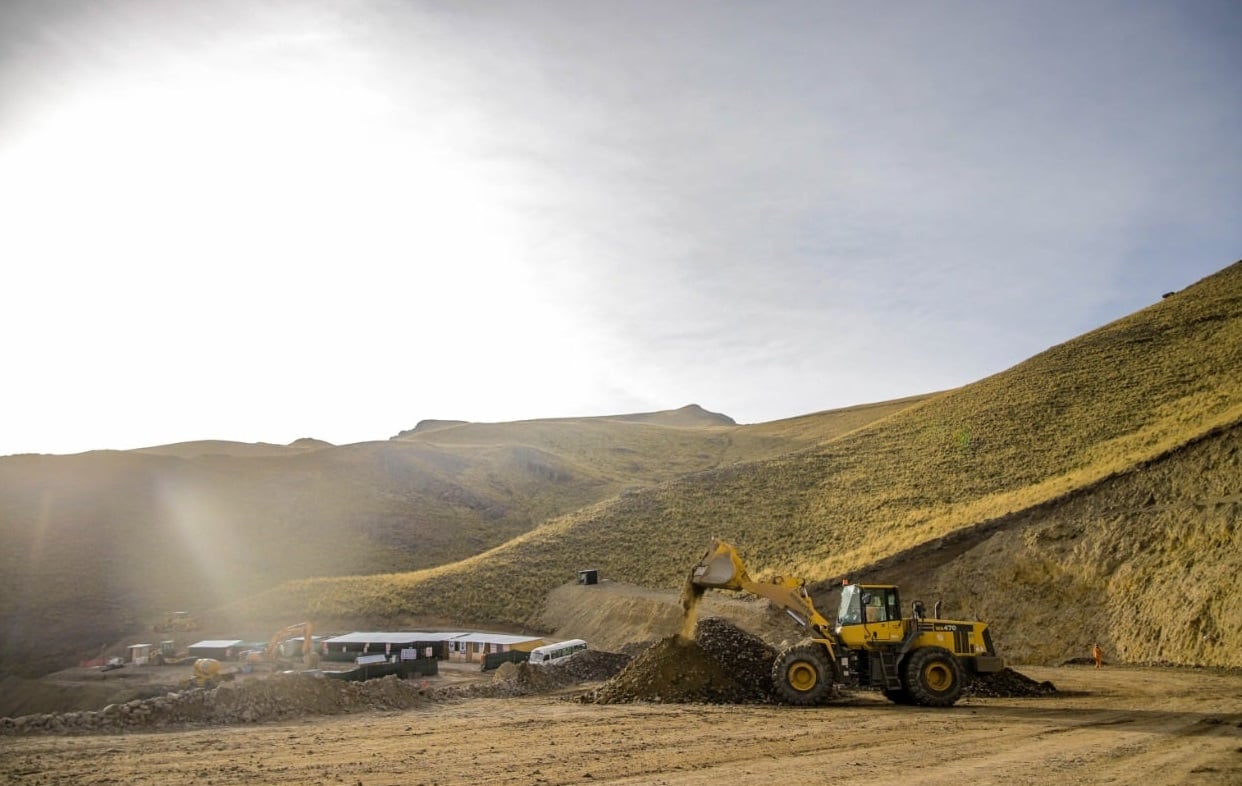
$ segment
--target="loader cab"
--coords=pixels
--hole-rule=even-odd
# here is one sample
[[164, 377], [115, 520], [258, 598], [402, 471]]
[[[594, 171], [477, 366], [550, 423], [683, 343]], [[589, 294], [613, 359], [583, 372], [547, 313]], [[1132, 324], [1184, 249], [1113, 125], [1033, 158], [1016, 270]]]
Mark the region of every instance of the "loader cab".
[[848, 584], [843, 586], [837, 620], [837, 627], [864, 624], [899, 621], [901, 616], [898, 588], [892, 585], [872, 585]]

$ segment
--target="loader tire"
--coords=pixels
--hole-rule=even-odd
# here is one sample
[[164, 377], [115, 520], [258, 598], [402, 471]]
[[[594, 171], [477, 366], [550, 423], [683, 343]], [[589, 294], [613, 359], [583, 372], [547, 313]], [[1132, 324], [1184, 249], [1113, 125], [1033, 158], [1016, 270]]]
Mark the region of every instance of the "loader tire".
[[832, 671], [822, 648], [816, 645], [802, 644], [787, 648], [779, 654], [773, 665], [772, 676], [775, 691], [781, 699], [790, 704], [806, 706], [824, 703], [833, 693]]
[[951, 707], [960, 698], [963, 688], [962, 670], [957, 658], [950, 652], [940, 647], [927, 647], [913, 651], [904, 661], [902, 671], [902, 681], [914, 704], [933, 707]]

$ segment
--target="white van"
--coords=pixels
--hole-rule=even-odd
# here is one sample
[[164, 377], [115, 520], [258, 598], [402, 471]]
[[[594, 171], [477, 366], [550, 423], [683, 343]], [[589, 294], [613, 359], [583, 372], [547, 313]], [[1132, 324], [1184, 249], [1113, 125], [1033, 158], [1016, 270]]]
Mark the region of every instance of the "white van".
[[562, 661], [577, 653], [589, 649], [586, 641], [579, 639], [574, 639], [553, 644], [540, 646], [531, 650], [529, 662], [533, 664], [547, 664]]

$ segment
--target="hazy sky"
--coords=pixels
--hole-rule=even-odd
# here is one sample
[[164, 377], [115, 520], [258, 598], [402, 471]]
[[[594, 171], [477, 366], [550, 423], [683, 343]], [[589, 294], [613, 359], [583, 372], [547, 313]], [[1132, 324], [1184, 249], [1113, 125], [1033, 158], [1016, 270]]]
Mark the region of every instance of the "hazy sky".
[[490, 421], [650, 411], [696, 403], [749, 423], [963, 385], [1154, 302], [1242, 257], [1242, 12], [1236, 0], [1013, 2], [537, 2], [234, 2], [3, 0], [0, 5], [0, 454], [126, 448], [204, 438], [283, 443], [310, 436], [338, 443], [385, 439], [427, 417]]

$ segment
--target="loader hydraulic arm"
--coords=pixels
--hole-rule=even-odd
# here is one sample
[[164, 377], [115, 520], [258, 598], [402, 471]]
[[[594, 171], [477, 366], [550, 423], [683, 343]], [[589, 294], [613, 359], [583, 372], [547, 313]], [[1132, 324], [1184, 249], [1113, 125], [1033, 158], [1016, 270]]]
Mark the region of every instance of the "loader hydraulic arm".
[[747, 592], [767, 599], [786, 611], [803, 627], [808, 629], [818, 638], [832, 640], [831, 623], [816, 610], [802, 580], [788, 577], [778, 577], [771, 581], [758, 581], [751, 579], [737, 551], [732, 545], [720, 540], [713, 540], [708, 550], [692, 571], [690, 581], [697, 586]]

